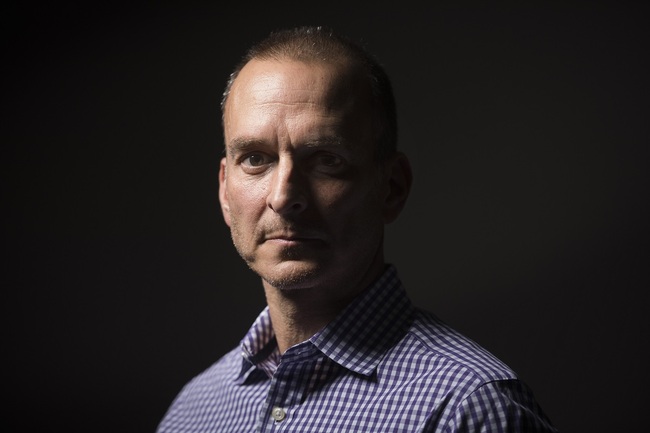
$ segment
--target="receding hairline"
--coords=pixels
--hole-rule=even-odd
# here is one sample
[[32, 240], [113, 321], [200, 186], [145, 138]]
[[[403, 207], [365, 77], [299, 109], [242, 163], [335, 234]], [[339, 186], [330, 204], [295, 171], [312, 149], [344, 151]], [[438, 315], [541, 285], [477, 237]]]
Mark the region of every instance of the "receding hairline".
[[331, 34], [321, 35], [311, 34], [308, 39], [292, 38], [267, 44], [263, 43], [257, 45], [244, 56], [230, 76], [221, 100], [221, 110], [225, 111], [226, 103], [234, 84], [242, 70], [249, 64], [255, 61], [259, 62], [274, 61], [279, 63], [292, 62], [302, 63], [309, 66], [340, 67], [339, 72], [344, 73], [352, 72], [362, 78], [367, 79], [369, 68], [368, 54], [350, 41], [340, 36]]
[[[378, 155], [382, 160], [397, 150], [397, 134], [398, 130], [396, 106], [391, 81], [380, 62], [361, 44], [327, 27], [311, 27], [307, 26], [273, 32], [260, 42], [252, 46], [240, 60], [230, 75], [221, 99], [222, 122], [224, 121], [225, 107], [233, 85], [242, 69], [253, 60], [297, 61], [307, 64], [322, 63], [326, 65], [347, 64], [347, 73], [352, 73], [370, 85], [373, 110], [377, 116], [376, 133]], [[343, 68], [339, 72], [346, 73]]]
[[[309, 59], [305, 58], [297, 59], [290, 56], [267, 56], [252, 58], [240, 68], [230, 82], [222, 104], [222, 110], [225, 115], [225, 113], [230, 94], [235, 93], [235, 89], [239, 87], [238, 83], [243, 74], [250, 75], [249, 68], [261, 65], [262, 71], [265, 67], [265, 64], [289, 65], [294, 64], [308, 68], [324, 68], [321, 70], [330, 72], [333, 77], [339, 77], [349, 83], [353, 81], [357, 84], [353, 86], [347, 85], [361, 96], [360, 89], [365, 88], [368, 92], [367, 97], [372, 99], [372, 89], [371, 84], [367, 78], [362, 64], [352, 57], [341, 56], [336, 60], [324, 60], [316, 58]], [[258, 70], [256, 74], [264, 74]]]

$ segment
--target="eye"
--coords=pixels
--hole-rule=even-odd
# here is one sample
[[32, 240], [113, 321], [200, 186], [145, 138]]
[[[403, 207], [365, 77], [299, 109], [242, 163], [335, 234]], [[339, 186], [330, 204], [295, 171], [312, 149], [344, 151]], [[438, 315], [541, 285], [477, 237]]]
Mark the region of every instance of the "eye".
[[344, 157], [336, 153], [326, 152], [318, 152], [312, 156], [311, 160], [312, 168], [318, 172], [328, 175], [336, 176], [343, 175], [349, 167]]
[[317, 156], [319, 164], [331, 168], [335, 167], [340, 166], [343, 162], [342, 158], [337, 155], [333, 154], [326, 153], [322, 153]]
[[271, 162], [271, 158], [267, 155], [263, 153], [252, 153], [247, 155], [242, 158], [242, 165], [253, 168], [256, 167], [260, 167]]

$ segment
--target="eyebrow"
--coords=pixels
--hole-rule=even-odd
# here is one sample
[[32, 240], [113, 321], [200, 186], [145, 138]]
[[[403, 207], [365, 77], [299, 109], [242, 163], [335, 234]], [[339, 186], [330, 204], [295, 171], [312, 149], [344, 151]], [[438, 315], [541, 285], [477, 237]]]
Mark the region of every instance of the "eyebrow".
[[319, 137], [313, 140], [309, 140], [304, 143], [304, 145], [311, 148], [314, 147], [341, 147], [346, 149], [350, 148], [349, 143], [338, 136], [326, 136], [324, 137]]
[[[229, 142], [226, 147], [230, 152], [243, 152], [249, 149], [268, 145], [268, 141], [247, 137], [237, 137]], [[351, 147], [349, 143], [338, 136], [325, 136], [305, 141], [303, 145], [309, 148], [326, 147], [341, 147], [348, 150]]]
[[244, 137], [239, 137], [232, 140], [228, 143], [226, 143], [226, 150], [235, 152], [240, 151], [238, 152], [244, 151], [253, 147], [258, 147], [264, 145], [266, 141], [257, 139]]

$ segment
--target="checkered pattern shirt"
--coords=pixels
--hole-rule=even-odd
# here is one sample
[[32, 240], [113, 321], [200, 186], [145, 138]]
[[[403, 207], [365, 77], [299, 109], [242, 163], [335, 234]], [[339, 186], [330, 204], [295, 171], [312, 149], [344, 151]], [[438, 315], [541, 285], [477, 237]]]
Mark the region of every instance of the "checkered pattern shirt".
[[450, 328], [433, 315], [414, 308], [407, 297], [394, 267], [388, 266], [381, 278], [350, 305], [332, 322], [308, 340], [279, 354], [267, 308], [260, 314], [238, 348], [232, 351], [187, 384], [176, 398], [158, 427], [157, 433], [295, 432], [299, 433], [324, 432], [358, 433], [399, 432], [556, 432], [528, 389], [507, 366], [474, 342]]

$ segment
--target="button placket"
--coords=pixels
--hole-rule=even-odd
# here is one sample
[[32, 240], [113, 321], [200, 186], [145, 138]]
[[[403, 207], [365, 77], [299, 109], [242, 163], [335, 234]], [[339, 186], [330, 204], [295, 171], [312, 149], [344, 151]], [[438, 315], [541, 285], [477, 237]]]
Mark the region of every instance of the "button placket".
[[290, 419], [288, 411], [301, 401], [308, 387], [309, 379], [315, 368], [314, 350], [306, 350], [291, 350], [284, 354], [273, 375], [268, 393], [265, 412], [267, 417], [264, 422], [269, 431], [287, 428]]
[[279, 422], [283, 421], [286, 417], [286, 411], [282, 408], [277, 406], [272, 409], [271, 414], [272, 418], [277, 422]]

